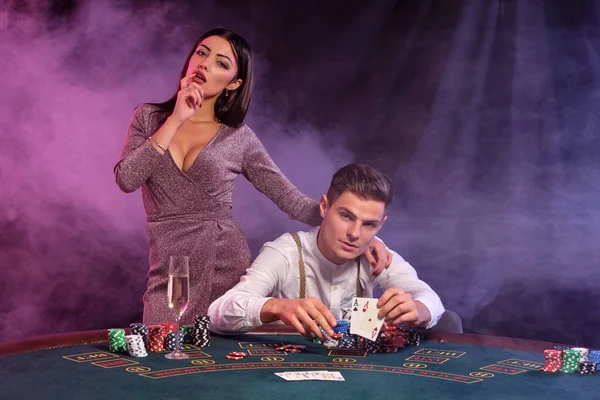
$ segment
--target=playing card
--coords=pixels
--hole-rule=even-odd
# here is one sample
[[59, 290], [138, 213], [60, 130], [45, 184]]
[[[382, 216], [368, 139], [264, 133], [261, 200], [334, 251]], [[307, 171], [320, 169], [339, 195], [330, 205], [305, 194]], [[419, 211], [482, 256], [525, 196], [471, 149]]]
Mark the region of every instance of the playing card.
[[319, 380], [334, 381], [343, 381], [345, 380], [339, 371], [321, 371], [321, 379]]
[[299, 370], [298, 375], [302, 377], [302, 380], [321, 380], [321, 374], [320, 376], [321, 371], [300, 371]]
[[297, 371], [293, 372], [289, 371], [290, 372], [275, 372], [275, 375], [287, 381], [305, 381], [309, 380], [316, 381], [344, 381], [345, 379], [339, 371]]
[[342, 376], [341, 372], [337, 371], [328, 371], [328, 375], [329, 373], [331, 377], [331, 379], [326, 379], [328, 380], [341, 381], [345, 381], [344, 377]]
[[304, 380], [308, 379], [297, 372], [283, 372], [281, 373], [276, 373], [274, 374], [288, 381], [293, 381]]
[[365, 298], [355, 297], [352, 301], [352, 309], [350, 332], [352, 334], [359, 334], [358, 331], [359, 331], [363, 321], [364, 315], [371, 305], [375, 306], [378, 299], [369, 298]]
[[278, 376], [287, 381], [313, 380], [336, 381], [344, 381], [344, 379], [340, 372], [336, 371], [324, 371], [320, 370], [318, 371], [306, 371], [284, 372], [274, 373]]
[[287, 381], [291, 380], [289, 378], [288, 380], [287, 374], [286, 372], [283, 372], [279, 373], [275, 373], [276, 376], [278, 376]]
[[376, 300], [375, 302], [371, 301], [368, 305], [363, 317], [362, 322], [358, 331], [357, 334], [368, 339], [372, 341], [376, 340], [384, 321], [384, 319], [377, 316], [379, 310], [376, 305]]

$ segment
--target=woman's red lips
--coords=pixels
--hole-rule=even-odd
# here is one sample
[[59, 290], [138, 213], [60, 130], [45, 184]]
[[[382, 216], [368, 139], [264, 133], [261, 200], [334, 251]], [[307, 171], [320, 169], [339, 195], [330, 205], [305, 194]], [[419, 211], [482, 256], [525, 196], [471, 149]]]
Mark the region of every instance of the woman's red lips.
[[206, 80], [206, 75], [201, 71], [195, 71], [195, 75], [194, 78], [201, 81], [203, 83], [205, 83], [207, 79]]

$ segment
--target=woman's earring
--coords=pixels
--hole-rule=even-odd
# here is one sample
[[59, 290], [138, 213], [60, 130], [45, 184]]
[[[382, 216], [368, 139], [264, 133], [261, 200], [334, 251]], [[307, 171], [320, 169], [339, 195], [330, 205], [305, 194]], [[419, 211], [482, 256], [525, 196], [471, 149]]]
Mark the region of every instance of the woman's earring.
[[229, 92], [227, 91], [229, 90], [225, 89], [225, 97], [228, 97]]

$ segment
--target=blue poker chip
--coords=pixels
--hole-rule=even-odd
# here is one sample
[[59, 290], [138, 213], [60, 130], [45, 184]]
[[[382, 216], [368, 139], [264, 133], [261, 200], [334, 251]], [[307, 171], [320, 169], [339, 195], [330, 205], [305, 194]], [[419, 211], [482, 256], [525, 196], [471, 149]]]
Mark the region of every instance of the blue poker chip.
[[347, 333], [349, 330], [350, 325], [349, 321], [342, 320], [338, 320], [340, 321], [337, 321], [336, 325], [333, 329], [335, 333]]

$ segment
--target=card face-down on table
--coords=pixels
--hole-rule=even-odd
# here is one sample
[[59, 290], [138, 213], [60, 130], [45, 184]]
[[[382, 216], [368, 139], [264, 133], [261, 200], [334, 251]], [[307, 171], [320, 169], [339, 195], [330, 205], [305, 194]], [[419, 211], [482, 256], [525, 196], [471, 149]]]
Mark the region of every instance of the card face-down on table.
[[370, 340], [376, 340], [384, 320], [377, 317], [378, 312], [377, 303], [378, 299], [370, 298], [365, 298], [355, 297], [352, 301], [352, 312], [350, 333], [359, 335]]

